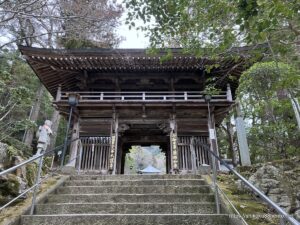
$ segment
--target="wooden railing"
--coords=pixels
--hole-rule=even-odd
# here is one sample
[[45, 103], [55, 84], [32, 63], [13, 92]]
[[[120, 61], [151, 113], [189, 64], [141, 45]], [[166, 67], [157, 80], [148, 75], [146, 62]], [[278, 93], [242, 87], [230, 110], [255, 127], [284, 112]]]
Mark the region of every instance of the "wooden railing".
[[[196, 102], [204, 102], [204, 92], [196, 92], [192, 91], [186, 92], [181, 92], [175, 91], [177, 92], [62, 92], [58, 93], [58, 98], [57, 96], [56, 101], [68, 101], [69, 95], [76, 93], [79, 97], [80, 102]], [[212, 102], [216, 101], [231, 102], [232, 100], [231, 92], [222, 91], [217, 95], [212, 95], [211, 100]]]

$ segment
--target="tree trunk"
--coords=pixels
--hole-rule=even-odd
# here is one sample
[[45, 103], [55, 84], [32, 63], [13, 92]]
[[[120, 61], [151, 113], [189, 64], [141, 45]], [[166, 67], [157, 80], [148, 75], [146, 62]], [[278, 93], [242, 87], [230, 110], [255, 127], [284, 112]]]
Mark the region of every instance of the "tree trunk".
[[57, 137], [57, 133], [59, 126], [61, 115], [60, 116], [59, 111], [55, 110], [54, 111], [52, 115], [51, 122], [52, 120], [52, 128], [53, 136], [51, 137], [50, 144], [48, 148], [50, 150], [55, 148], [56, 141]]
[[[38, 89], [36, 93], [36, 97], [35, 102], [32, 109], [32, 112], [29, 119], [34, 122], [36, 122], [38, 118], [41, 104], [43, 95], [45, 91], [45, 89], [42, 83], [40, 83]], [[26, 145], [31, 146], [34, 135], [34, 129], [32, 128], [27, 130], [25, 135], [24, 142]]]

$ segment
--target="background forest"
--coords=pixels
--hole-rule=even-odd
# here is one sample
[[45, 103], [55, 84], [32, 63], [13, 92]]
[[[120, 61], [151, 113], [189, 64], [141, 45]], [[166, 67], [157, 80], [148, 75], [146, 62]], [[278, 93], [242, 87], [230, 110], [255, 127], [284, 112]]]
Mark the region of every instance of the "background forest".
[[166, 158], [165, 153], [163, 153], [159, 146], [153, 145], [151, 146], [146, 147], [140, 146], [132, 146], [130, 150], [129, 148], [129, 153], [126, 154], [125, 161], [124, 174], [137, 174], [140, 170], [144, 169], [148, 166], [151, 166], [161, 171], [161, 175], [166, 173]]
[[[65, 122], [51, 105], [52, 98], [17, 51], [17, 45], [23, 45], [50, 48], [70, 48], [117, 47], [123, 38], [118, 32], [121, 14], [127, 14], [126, 23], [132, 32], [143, 32], [149, 39], [149, 53], [155, 53], [158, 48], [182, 47], [184, 51], [192, 53], [200, 57], [207, 56], [216, 58], [226, 55], [235, 57], [234, 47], [243, 46], [253, 46], [253, 59], [262, 61], [255, 64], [241, 76], [239, 88], [236, 92], [246, 126], [252, 162], [268, 161], [300, 155], [300, 125], [296, 118], [300, 111], [298, 101], [300, 93], [300, 66], [299, 62], [300, 46], [300, 3], [296, 0], [289, 1], [247, 0], [228, 1], [224, 0], [203, 0], [184, 1], [162, 0], [128, 0], [121, 4], [105, 0], [72, 1], [66, 0], [19, 0], [15, 1], [3, 0], [0, 4], [0, 141], [11, 144], [30, 155], [30, 147], [34, 146], [34, 130], [46, 119], [53, 120], [53, 130], [56, 135], [52, 140], [50, 148], [62, 143], [65, 126]], [[238, 162], [238, 147], [234, 121], [235, 107], [218, 130], [219, 147], [224, 155]], [[138, 19], [143, 23], [135, 23]]]

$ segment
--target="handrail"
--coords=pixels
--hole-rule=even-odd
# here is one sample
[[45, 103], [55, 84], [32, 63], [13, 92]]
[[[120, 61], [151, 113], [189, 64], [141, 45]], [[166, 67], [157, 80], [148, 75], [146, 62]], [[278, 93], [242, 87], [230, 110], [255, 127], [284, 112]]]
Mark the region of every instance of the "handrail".
[[[24, 161], [17, 165], [0, 172], [0, 176], [2, 176], [9, 173], [14, 171], [19, 168], [39, 159], [40, 159], [39, 164], [39, 171], [37, 174], [36, 180], [34, 185], [32, 187], [28, 188], [17, 196], [8, 202], [4, 205], [0, 207], [0, 211], [30, 191], [34, 189], [33, 199], [32, 201], [31, 214], [33, 211], [33, 207], [35, 203], [35, 201], [36, 191], [39, 185], [40, 184], [41, 184], [44, 179], [40, 180], [39, 181], [40, 172], [43, 160], [43, 157], [63, 148], [63, 145], [56, 147], [53, 149], [46, 151], [43, 153], [36, 156], [32, 157], [29, 159]], [[68, 145], [73, 142], [79, 139], [80, 138], [76, 138], [68, 141], [67, 144]], [[76, 156], [75, 159], [69, 160], [72, 161], [78, 158], [78, 156]]]
[[46, 152], [30, 158], [29, 159], [24, 161], [19, 164], [5, 170], [1, 172], [0, 171], [0, 176], [2, 176], [6, 174], [14, 171], [19, 168], [32, 162], [42, 157], [47, 154], [49, 154], [49, 153], [57, 150], [63, 147], [64, 146], [59, 146], [55, 148]]
[[221, 193], [225, 198], [229, 204], [241, 220], [243, 223], [243, 224], [248, 225], [248, 224], [236, 208], [233, 204], [229, 199], [225, 193], [219, 186], [217, 183], [216, 186]]
[[197, 142], [197, 144], [201, 145], [203, 148], [204, 149], [213, 156], [219, 161], [228, 169], [247, 185], [251, 190], [257, 194], [270, 206], [274, 209], [288, 221], [294, 225], [300, 225], [300, 223], [294, 218], [286, 212], [279, 206], [275, 203], [268, 197], [257, 188], [239, 173], [234, 169], [232, 168], [214, 152], [210, 150], [210, 148], [206, 145], [200, 142]]
[[[63, 145], [56, 147], [53, 149], [47, 151], [43, 153], [36, 156], [32, 157], [27, 160], [24, 161], [19, 164], [5, 170], [0, 172], [0, 176], [2, 176], [6, 174], [14, 171], [19, 168], [32, 162], [44, 156], [50, 154], [48, 153], [54, 152], [64, 147], [63, 146]], [[68, 145], [73, 142], [79, 139], [80, 138], [77, 138], [68, 142]]]

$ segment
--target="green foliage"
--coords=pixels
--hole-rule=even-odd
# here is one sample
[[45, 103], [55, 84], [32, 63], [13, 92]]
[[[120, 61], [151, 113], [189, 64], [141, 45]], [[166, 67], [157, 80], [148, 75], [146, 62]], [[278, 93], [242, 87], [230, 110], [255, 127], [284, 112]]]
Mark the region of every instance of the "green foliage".
[[[199, 55], [206, 53], [203, 47], [208, 47], [214, 50], [224, 50], [231, 46], [231, 42], [236, 40], [233, 34], [234, 30], [233, 26], [235, 21], [231, 19], [236, 10], [231, 2], [215, 0], [205, 1], [183, 1], [161, 0], [128, 0], [130, 1], [125, 1], [128, 12], [127, 19], [127, 24], [132, 27], [136, 26], [132, 22], [136, 19], [142, 19], [145, 24], [137, 28], [145, 32], [150, 37], [151, 47], [168, 47], [173, 39], [179, 39], [182, 46]], [[226, 26], [224, 26], [224, 21], [226, 21]]]
[[[300, 84], [299, 85], [300, 76], [296, 69], [286, 64], [282, 63], [268, 62], [258, 63], [255, 64], [241, 76], [240, 80], [239, 91], [240, 95], [249, 94], [251, 98], [253, 98], [256, 100], [270, 100], [276, 97], [276, 91], [287, 89], [290, 91], [292, 91], [297, 88]], [[252, 88], [255, 87], [255, 89]]]
[[27, 184], [30, 188], [31, 187], [34, 185], [37, 173], [38, 168], [37, 163], [31, 163], [27, 165], [26, 166], [26, 176]]
[[207, 86], [206, 84], [204, 91], [203, 90], [204, 94], [205, 95], [215, 95], [219, 94], [221, 90], [217, 88], [216, 88], [214, 84], [208, 84]]
[[7, 149], [7, 153], [8, 155], [10, 160], [12, 160], [12, 158], [19, 155], [19, 150], [18, 150], [12, 146], [9, 146]]
[[0, 141], [4, 140], [10, 136], [18, 135], [18, 132], [23, 130], [34, 125], [26, 119], [26, 113], [27, 115], [29, 110], [32, 103], [32, 99], [34, 99], [34, 95], [35, 87], [37, 83], [37, 79], [34, 75], [32, 71], [26, 63], [20, 59], [18, 53], [14, 52], [2, 52], [0, 60], [0, 77], [1, 75], [0, 84]]
[[17, 149], [19, 150], [19, 154], [24, 155], [26, 157], [28, 157], [32, 155], [32, 148], [29, 147], [22, 142], [12, 137], [6, 137], [5, 142], [10, 146], [15, 148], [13, 149]]
[[57, 136], [55, 146], [60, 146], [64, 144], [65, 133], [66, 131], [67, 123], [66, 119], [62, 117], [60, 121], [57, 133]]
[[255, 64], [243, 74], [240, 80], [240, 85], [238, 89], [238, 97], [240, 98], [245, 119], [248, 125], [248, 139], [251, 152], [252, 161], [268, 161], [276, 159], [286, 158], [300, 154], [300, 137], [293, 109], [291, 104], [290, 95], [299, 96], [299, 86], [300, 76], [296, 69], [284, 63], [265, 62]]
[[[20, 58], [19, 53], [14, 51], [2, 51], [0, 61], [0, 140], [9, 144], [20, 150], [25, 151], [27, 156], [31, 154], [31, 150], [27, 147], [20, 143], [22, 139], [25, 129], [38, 127], [36, 123], [28, 119], [29, 114], [36, 98], [36, 91], [40, 83], [32, 70], [24, 60]], [[39, 120], [36, 122], [41, 125], [45, 119], [49, 119], [53, 110], [51, 102], [51, 97], [47, 92], [43, 97], [41, 106]]]
[[[299, 26], [300, 20], [300, 4], [298, 0], [285, 0], [281, 1], [259, 0], [239, 0], [235, 1], [221, 0], [194, 0], [190, 1], [182, 0], [124, 0], [128, 11], [127, 16], [126, 23], [130, 27], [134, 27], [145, 32], [150, 41], [151, 48], [179, 47], [183, 47], [187, 51], [199, 56], [207, 55], [214, 56], [224, 53], [227, 55], [234, 54], [232, 47], [246, 45], [254, 45], [258, 43], [266, 43], [274, 49], [268, 53], [284, 55], [290, 63], [297, 61], [298, 57], [295, 46], [298, 42], [300, 34], [300, 30]], [[137, 19], [141, 19], [145, 23], [138, 26], [133, 22]], [[266, 54], [265, 49], [260, 49], [260, 53]]]
[[45, 157], [43, 161], [43, 165], [42, 170], [44, 174], [47, 174], [48, 173], [51, 166], [52, 160], [52, 156], [47, 156], [49, 157]]

